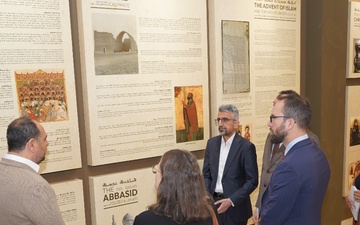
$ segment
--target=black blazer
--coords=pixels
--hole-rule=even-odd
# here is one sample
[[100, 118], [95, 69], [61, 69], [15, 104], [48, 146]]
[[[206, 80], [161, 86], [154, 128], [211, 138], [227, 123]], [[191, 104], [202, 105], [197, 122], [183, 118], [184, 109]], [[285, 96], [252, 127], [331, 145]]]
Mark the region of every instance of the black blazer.
[[[227, 213], [237, 222], [246, 220], [252, 216], [252, 210], [250, 198], [250, 194], [255, 190], [258, 184], [258, 171], [256, 151], [254, 144], [253, 144], [236, 133], [235, 134], [225, 165], [222, 181], [224, 196], [231, 199], [231, 200], [235, 206], [228, 209]], [[210, 194], [213, 195], [215, 190], [218, 173], [221, 140], [222, 136], [217, 136], [208, 140], [206, 148], [203, 169], [203, 174], [206, 186]]]
[[[173, 220], [169, 217], [155, 214], [154, 212], [150, 210], [146, 210], [135, 217], [135, 219], [133, 225], [181, 225]], [[185, 225], [213, 225], [212, 219], [209, 219], [209, 220], [201, 222], [193, 222]]]

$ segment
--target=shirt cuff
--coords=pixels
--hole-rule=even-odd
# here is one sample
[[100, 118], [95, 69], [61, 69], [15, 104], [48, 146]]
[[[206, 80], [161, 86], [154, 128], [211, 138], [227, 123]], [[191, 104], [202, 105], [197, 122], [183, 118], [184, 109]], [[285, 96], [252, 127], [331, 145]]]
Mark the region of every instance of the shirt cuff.
[[234, 204], [230, 198], [227, 198], [230, 200], [232, 207], [234, 207]]

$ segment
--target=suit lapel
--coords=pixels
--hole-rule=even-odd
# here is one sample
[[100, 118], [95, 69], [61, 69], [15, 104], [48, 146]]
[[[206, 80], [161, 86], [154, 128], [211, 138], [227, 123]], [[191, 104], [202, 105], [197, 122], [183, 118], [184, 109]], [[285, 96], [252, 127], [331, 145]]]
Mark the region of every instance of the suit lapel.
[[264, 148], [263, 157], [263, 163], [262, 168], [263, 170], [267, 170], [269, 168], [270, 160], [270, 156], [272, 144], [271, 143], [271, 139], [269, 138], [270, 134], [268, 134], [268, 137], [266, 139]]
[[220, 153], [221, 143], [222, 137], [220, 134], [216, 140], [214, 152], [214, 157], [215, 161], [214, 159], [215, 164], [214, 165], [214, 169], [215, 167], [217, 172], [218, 172], [219, 164], [220, 157]]
[[282, 155], [283, 157], [283, 153], [285, 150], [285, 146], [283, 145], [282, 144], [279, 150], [281, 151], [277, 154], [273, 155], [273, 158], [271, 160], [267, 169], [270, 169], [273, 165], [279, 161], [281, 161]]
[[266, 170], [268, 171], [277, 163], [283, 159], [283, 154], [277, 154], [277, 156], [276, 154], [268, 165], [267, 169]]

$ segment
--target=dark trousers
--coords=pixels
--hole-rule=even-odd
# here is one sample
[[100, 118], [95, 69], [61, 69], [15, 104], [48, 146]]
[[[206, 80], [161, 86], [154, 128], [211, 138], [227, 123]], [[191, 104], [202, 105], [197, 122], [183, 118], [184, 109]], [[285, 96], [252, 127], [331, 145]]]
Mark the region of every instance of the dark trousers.
[[[230, 215], [227, 211], [221, 214], [217, 214], [217, 209], [220, 205], [220, 204], [215, 206], [215, 210], [219, 224], [220, 225], [245, 225], [247, 224], [247, 220], [245, 221], [237, 222], [233, 221], [233, 220]], [[225, 197], [217, 194], [214, 194], [214, 198], [215, 202], [224, 198]], [[230, 207], [232, 207], [231, 205]]]

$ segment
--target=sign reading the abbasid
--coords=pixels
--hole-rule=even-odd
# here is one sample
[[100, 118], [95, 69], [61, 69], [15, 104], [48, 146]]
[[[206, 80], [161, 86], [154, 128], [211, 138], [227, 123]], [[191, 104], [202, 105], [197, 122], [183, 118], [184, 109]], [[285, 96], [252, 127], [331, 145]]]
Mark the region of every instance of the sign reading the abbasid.
[[92, 222], [95, 225], [131, 225], [136, 215], [146, 210], [149, 205], [155, 202], [156, 196], [156, 192], [154, 186], [154, 182], [155, 176], [151, 173], [151, 168], [143, 169], [99, 176], [90, 177], [90, 192], [91, 200]]

